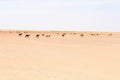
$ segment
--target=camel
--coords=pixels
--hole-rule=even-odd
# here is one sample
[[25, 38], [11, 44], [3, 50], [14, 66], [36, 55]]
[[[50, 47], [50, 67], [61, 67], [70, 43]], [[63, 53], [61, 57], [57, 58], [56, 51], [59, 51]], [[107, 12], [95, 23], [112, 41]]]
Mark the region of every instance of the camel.
[[19, 33], [19, 36], [22, 36], [22, 33]]
[[50, 35], [46, 35], [46, 37], [50, 37]]
[[36, 37], [37, 38], [41, 35], [37, 34]]
[[27, 38], [31, 35], [28, 34], [24, 36], [26, 37]]
[[83, 34], [79, 35], [83, 37], [85, 35]]
[[67, 34], [65, 33], [63, 33], [62, 36], [63, 37]]
[[42, 34], [43, 37], [45, 34]]

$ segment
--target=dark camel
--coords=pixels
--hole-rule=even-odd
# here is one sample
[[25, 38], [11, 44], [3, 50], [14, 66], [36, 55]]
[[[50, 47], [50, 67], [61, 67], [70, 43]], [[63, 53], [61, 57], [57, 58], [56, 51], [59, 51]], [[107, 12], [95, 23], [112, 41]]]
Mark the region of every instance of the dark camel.
[[19, 33], [19, 36], [22, 36], [22, 33]]
[[41, 35], [37, 34], [36, 37], [37, 38]]
[[27, 38], [31, 35], [28, 34], [24, 36], [26, 37]]

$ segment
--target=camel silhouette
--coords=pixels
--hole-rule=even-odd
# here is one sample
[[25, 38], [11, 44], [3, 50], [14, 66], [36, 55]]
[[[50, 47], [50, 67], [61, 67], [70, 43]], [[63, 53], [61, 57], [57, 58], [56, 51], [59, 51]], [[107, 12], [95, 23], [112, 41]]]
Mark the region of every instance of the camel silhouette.
[[42, 36], [45, 36], [45, 34], [42, 34]]
[[50, 37], [50, 35], [46, 35], [46, 37]]
[[98, 36], [100, 34], [97, 33], [95, 34], [91, 34], [91, 36]]
[[83, 37], [85, 35], [83, 34], [79, 35]]
[[27, 38], [31, 35], [28, 34], [26, 34], [25, 37]]
[[36, 37], [37, 38], [41, 35], [37, 34]]
[[19, 33], [19, 36], [22, 36], [22, 33]]
[[63, 33], [62, 36], [63, 37], [67, 34], [65, 33]]

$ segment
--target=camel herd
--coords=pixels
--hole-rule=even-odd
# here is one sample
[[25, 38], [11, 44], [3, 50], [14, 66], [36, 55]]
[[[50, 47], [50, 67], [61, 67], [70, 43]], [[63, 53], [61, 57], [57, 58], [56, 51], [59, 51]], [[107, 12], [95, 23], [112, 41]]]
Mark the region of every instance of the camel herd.
[[[41, 34], [36, 34], [35, 37], [38, 38], [41, 36], [45, 37], [43, 36], [47, 37], [51, 37], [51, 35], [49, 34], [43, 34], [39, 35]], [[25, 33], [24, 37], [27, 38], [29, 38], [31, 35], [26, 32], [23, 32]], [[94, 36], [99, 36], [101, 34], [96, 33], [92, 33], [89, 35]], [[67, 33], [63, 33], [62, 32], [61, 37], [65, 37], [66, 34], [67, 36]], [[84, 37], [86, 35], [84, 34], [80, 34], [81, 37]], [[23, 34], [23, 33], [19, 33], [19, 36], [22, 36]], [[71, 34], [76, 35], [78, 33], [73, 33]], [[112, 36], [112, 34], [108, 34], [108, 36]], [[60, 33], [55, 33], [58, 35], [60, 35]]]

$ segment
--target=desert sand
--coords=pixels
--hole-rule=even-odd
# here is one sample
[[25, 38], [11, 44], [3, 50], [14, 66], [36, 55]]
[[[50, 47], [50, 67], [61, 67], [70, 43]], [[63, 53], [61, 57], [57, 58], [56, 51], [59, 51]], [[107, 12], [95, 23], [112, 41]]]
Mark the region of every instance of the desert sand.
[[88, 32], [60, 31], [19, 31], [1, 30], [0, 33], [0, 80], [120, 80], [120, 33], [118, 32]]

